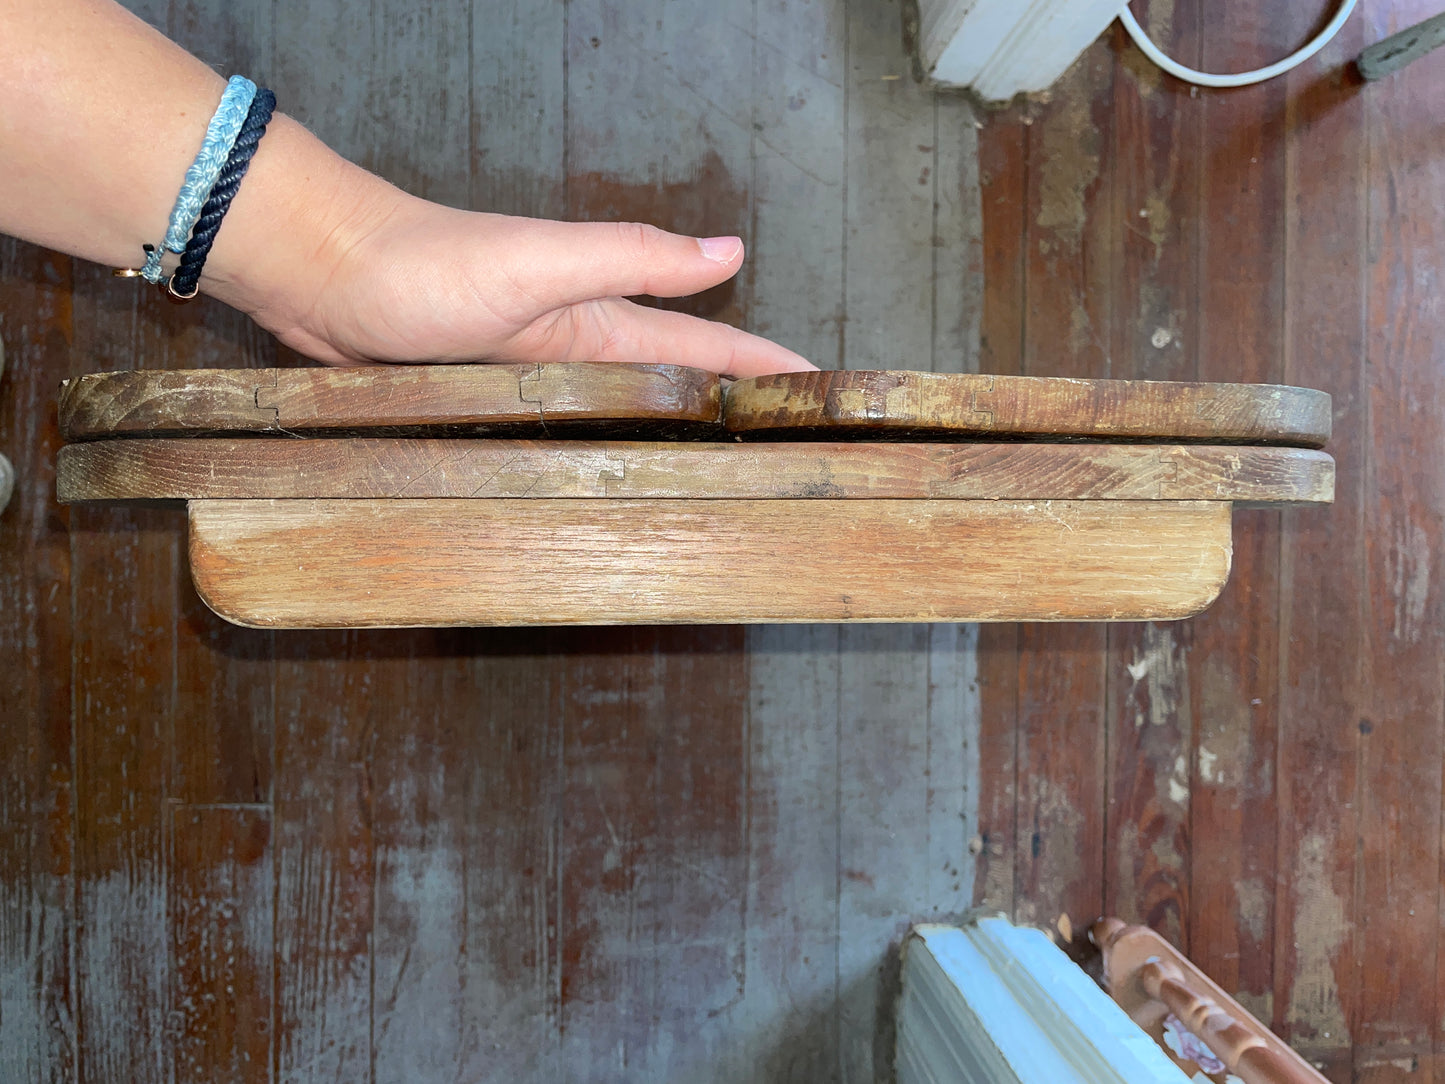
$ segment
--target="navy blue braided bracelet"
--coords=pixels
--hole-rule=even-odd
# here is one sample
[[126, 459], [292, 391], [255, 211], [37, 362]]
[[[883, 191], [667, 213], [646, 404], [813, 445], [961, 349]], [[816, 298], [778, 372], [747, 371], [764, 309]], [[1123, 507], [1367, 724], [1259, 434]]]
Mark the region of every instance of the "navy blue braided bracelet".
[[208, 196], [192, 233], [181, 256], [179, 266], [167, 283], [168, 294], [178, 300], [190, 300], [196, 296], [201, 272], [223, 220], [247, 170], [274, 111], [276, 100], [274, 93], [264, 88], [257, 91], [228, 158]]

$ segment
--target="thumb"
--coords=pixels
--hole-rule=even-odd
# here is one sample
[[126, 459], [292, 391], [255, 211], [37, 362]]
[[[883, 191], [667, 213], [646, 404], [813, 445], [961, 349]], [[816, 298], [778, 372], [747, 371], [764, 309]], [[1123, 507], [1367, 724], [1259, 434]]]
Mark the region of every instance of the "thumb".
[[530, 297], [550, 307], [615, 296], [652, 295], [662, 297], [686, 296], [714, 286], [735, 275], [745, 255], [742, 240], [734, 235], [701, 239], [672, 233], [642, 223], [567, 223], [521, 219], [527, 223], [525, 236], [516, 238], [512, 253], [518, 269], [517, 281]]

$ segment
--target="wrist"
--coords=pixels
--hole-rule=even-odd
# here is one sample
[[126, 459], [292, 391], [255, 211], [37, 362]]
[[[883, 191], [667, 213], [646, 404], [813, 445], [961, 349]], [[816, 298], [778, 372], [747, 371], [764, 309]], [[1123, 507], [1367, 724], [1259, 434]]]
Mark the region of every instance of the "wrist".
[[323, 291], [365, 238], [385, 222], [406, 196], [387, 182], [337, 155], [292, 118], [276, 114], [235, 197], [206, 264], [200, 285], [203, 292], [244, 312], [292, 346], [324, 361], [348, 360], [329, 356], [325, 344], [309, 326]]

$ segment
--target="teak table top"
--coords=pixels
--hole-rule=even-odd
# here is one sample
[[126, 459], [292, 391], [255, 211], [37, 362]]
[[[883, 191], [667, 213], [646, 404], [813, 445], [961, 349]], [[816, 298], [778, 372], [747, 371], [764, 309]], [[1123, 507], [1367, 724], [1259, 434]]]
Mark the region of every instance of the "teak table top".
[[62, 500], [187, 500], [190, 566], [199, 595], [228, 621], [270, 628], [857, 621], [1164, 620], [1194, 615], [1219, 595], [1232, 563], [1232, 504], [1309, 504], [1333, 499], [1334, 461], [1317, 447], [1330, 435], [1330, 397], [1300, 388], [889, 372], [815, 372], [724, 382], [712, 373], [670, 366], [565, 364], [97, 373], [63, 385], [57, 486]]
[[1077, 440], [1321, 447], [1330, 435], [1330, 396], [1312, 390], [1277, 386], [1017, 377], [901, 371], [809, 372], [743, 379], [724, 386], [715, 374], [674, 366], [577, 363], [557, 365], [486, 365], [240, 370], [140, 371], [94, 374], [64, 383], [60, 406], [61, 431], [71, 441], [120, 437], [260, 433], [314, 435], [566, 436], [587, 439], [630, 439], [883, 440]]

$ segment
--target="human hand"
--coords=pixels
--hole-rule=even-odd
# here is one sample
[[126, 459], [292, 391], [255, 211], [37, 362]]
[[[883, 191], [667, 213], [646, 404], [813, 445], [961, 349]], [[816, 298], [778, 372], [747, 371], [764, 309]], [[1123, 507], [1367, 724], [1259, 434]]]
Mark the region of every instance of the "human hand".
[[[565, 223], [455, 210], [411, 197], [368, 175], [343, 182], [361, 187], [344, 228], [329, 230], [329, 242], [312, 262], [325, 273], [294, 289], [290, 298], [254, 306], [251, 315], [297, 351], [327, 363], [504, 361], [517, 362], [602, 361], [681, 364], [741, 377], [816, 367], [787, 349], [727, 325], [635, 304], [627, 296], [677, 297], [699, 292], [731, 278], [741, 266], [744, 246], [737, 236], [697, 240], [636, 223]], [[304, 307], [294, 301], [310, 294]]]
[[[291, 117], [274, 114], [205, 262], [199, 289], [243, 311], [301, 353], [330, 364], [480, 360], [671, 362], [742, 376], [813, 368], [806, 360], [779, 346], [725, 325], [632, 304], [626, 295], [682, 296], [717, 285], [736, 273], [744, 256], [737, 237], [700, 242], [635, 224], [547, 222], [454, 210], [414, 198], [338, 156]], [[177, 189], [224, 87], [222, 77], [119, 6], [94, 0], [0, 0], [0, 174], [0, 231], [113, 267], [132, 267], [166, 227]], [[135, 70], [164, 74], [165, 95], [114, 95]]]

